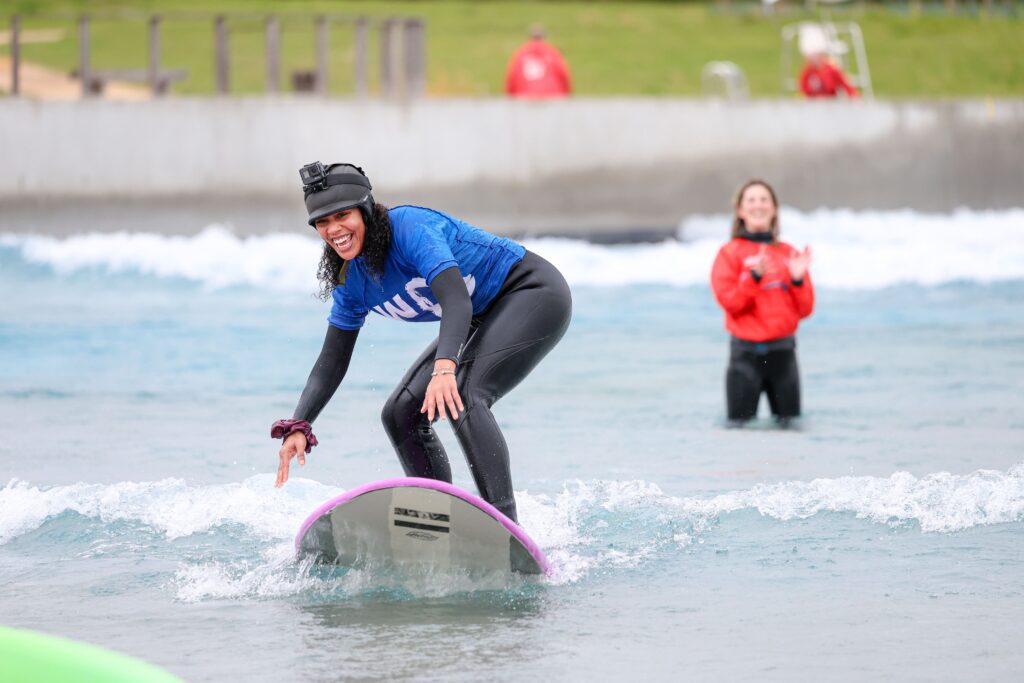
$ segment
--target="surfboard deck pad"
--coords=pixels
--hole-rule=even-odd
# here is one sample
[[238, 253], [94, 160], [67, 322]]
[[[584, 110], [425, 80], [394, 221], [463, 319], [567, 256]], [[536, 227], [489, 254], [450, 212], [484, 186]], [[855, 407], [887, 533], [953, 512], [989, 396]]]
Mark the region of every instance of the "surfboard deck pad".
[[367, 484], [335, 497], [317, 508], [303, 523], [295, 540], [296, 555], [301, 560], [312, 558], [315, 563], [347, 567], [414, 568], [475, 573], [492, 572], [516, 572], [526, 574], [547, 574], [550, 566], [542, 551], [524, 530], [491, 505], [476, 496], [445, 482], [419, 478], [398, 478]]

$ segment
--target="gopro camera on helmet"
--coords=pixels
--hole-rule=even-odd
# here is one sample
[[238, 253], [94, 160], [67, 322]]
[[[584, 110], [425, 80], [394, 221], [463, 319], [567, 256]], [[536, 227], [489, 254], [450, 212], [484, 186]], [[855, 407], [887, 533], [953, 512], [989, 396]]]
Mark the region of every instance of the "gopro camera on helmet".
[[308, 223], [314, 227], [317, 220], [342, 210], [357, 207], [367, 215], [372, 213], [374, 205], [370, 181], [360, 167], [347, 163], [333, 163], [325, 165], [319, 162], [304, 165], [300, 170], [300, 176], [303, 182], [304, 199], [309, 216]]
[[317, 161], [303, 166], [299, 171], [304, 187], [320, 185], [323, 181], [327, 174], [325, 167], [321, 162]]

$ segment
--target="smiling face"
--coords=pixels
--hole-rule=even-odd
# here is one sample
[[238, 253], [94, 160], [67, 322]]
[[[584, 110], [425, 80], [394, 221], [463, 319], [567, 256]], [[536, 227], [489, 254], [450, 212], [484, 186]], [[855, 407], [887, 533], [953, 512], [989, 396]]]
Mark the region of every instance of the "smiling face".
[[355, 207], [340, 211], [323, 218], [316, 220], [315, 227], [320, 235], [334, 250], [341, 258], [347, 261], [354, 259], [362, 252], [365, 240], [366, 227], [361, 211]]
[[771, 231], [777, 214], [777, 208], [771, 193], [766, 186], [759, 184], [752, 184], [744, 190], [736, 207], [736, 217], [742, 220], [747, 231], [751, 233], [762, 233]]

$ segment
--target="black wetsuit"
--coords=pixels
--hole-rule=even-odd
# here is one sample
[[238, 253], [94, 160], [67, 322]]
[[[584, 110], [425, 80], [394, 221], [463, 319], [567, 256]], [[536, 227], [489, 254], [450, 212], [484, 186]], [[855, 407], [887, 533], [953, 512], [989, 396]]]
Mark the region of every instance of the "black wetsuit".
[[[465, 409], [452, 424], [481, 496], [513, 520], [517, 518], [506, 442], [489, 407], [520, 383], [563, 336], [569, 324], [572, 306], [570, 289], [557, 268], [530, 251], [511, 268], [501, 288], [486, 310], [473, 317], [467, 289], [456, 267], [439, 273], [430, 286], [444, 312], [438, 339], [431, 343], [413, 364], [386, 402], [382, 414], [383, 424], [399, 456], [406, 474], [451, 482], [452, 477], [447, 455], [425, 414], [420, 412], [436, 358], [451, 358], [457, 362], [456, 380]], [[312, 422], [331, 398], [345, 375], [359, 330], [342, 330], [331, 326], [293, 417]]]
[[790, 336], [766, 342], [752, 342], [733, 337], [730, 344], [730, 359], [726, 374], [727, 414], [730, 422], [738, 423], [755, 418], [761, 393], [767, 393], [771, 413], [783, 423], [800, 416], [800, 382], [795, 350], [796, 346], [795, 337]]

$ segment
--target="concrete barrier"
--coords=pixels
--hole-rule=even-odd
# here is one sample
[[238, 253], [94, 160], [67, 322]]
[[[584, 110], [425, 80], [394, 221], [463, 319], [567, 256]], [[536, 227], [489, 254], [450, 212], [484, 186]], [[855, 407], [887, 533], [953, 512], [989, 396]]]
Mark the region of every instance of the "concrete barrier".
[[426, 100], [407, 103], [285, 98], [177, 99], [149, 102], [0, 100], [0, 196], [3, 231], [42, 215], [59, 222], [62, 211], [105, 211], [108, 225], [120, 227], [156, 212], [173, 224], [175, 212], [194, 212], [192, 223], [243, 216], [234, 226], [245, 232], [279, 229], [301, 208], [297, 167], [312, 160], [356, 162], [366, 169], [385, 203], [419, 203], [446, 209], [501, 233], [659, 234], [672, 230], [688, 213], [727, 211], [733, 190], [746, 179], [757, 176], [773, 182], [785, 204], [798, 207], [905, 208], [943, 212], [957, 207], [1000, 208], [1024, 204], [1024, 100], [919, 102], [759, 100], [742, 103], [664, 98], [596, 99], [532, 102], [503, 100]]

